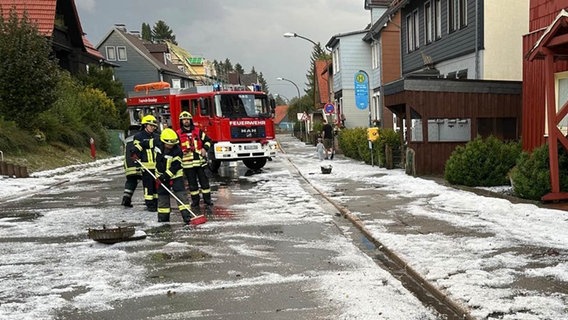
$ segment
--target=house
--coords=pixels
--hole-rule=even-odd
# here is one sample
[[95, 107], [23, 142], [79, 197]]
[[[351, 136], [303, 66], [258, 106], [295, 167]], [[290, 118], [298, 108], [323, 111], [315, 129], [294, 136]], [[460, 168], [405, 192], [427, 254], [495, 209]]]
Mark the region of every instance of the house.
[[288, 112], [289, 106], [287, 105], [277, 105], [275, 108], [274, 122], [277, 127], [278, 130], [283, 131], [289, 131], [293, 129], [293, 123], [290, 122], [288, 118]]
[[256, 91], [254, 86], [259, 85], [259, 76], [255, 73], [251, 73], [243, 74], [236, 72], [228, 72], [227, 76], [228, 80], [227, 81], [228, 85], [238, 87], [245, 88], [245, 90]]
[[363, 108], [356, 104], [355, 85], [355, 74], [362, 71], [369, 75], [371, 68], [371, 50], [367, 43], [361, 40], [368, 30], [360, 30], [333, 35], [325, 46], [332, 49], [332, 76], [333, 78], [332, 89], [336, 112], [339, 115], [343, 114], [347, 117], [345, 123], [346, 127], [365, 127], [369, 126], [370, 120], [368, 104]]
[[479, 136], [485, 137], [493, 135], [504, 140], [519, 140], [521, 131], [522, 53], [522, 36], [528, 28], [528, 0], [477, 1], [473, 0], [450, 1], [436, 0], [423, 1], [413, 0], [395, 0], [391, 5], [391, 12], [400, 11], [401, 20], [400, 29], [401, 66], [402, 78], [384, 84], [384, 103], [396, 116], [397, 126], [403, 130], [407, 149], [406, 158], [407, 172], [418, 175], [443, 175], [445, 163], [455, 148]]
[[[343, 114], [346, 127], [367, 127], [381, 122], [382, 117], [392, 118], [390, 111], [385, 112], [379, 97], [380, 91], [381, 75], [377, 58], [379, 54], [377, 50], [379, 39], [375, 37], [372, 41], [367, 38], [370, 33], [369, 26], [363, 30], [355, 31], [334, 35], [325, 46], [332, 49], [332, 63], [328, 77], [332, 80], [332, 89], [337, 118], [341, 119]], [[365, 0], [364, 8], [371, 11], [371, 25], [379, 20], [388, 9], [392, 0]], [[363, 86], [357, 85], [358, 75], [363, 75], [365, 79]], [[358, 98], [368, 92], [369, 98]], [[377, 25], [374, 32], [380, 29]], [[398, 46], [398, 41], [394, 44]]]
[[384, 104], [384, 84], [401, 78], [400, 30], [400, 12], [397, 7], [389, 7], [392, 0], [384, 1], [374, 0], [365, 1], [365, 9], [371, 10], [372, 24], [368, 31], [363, 38], [363, 41], [367, 42], [371, 49], [371, 72], [369, 76], [371, 84], [371, 97], [370, 99], [372, 124], [381, 128], [385, 128], [394, 129], [394, 123], [393, 114]]
[[196, 80], [196, 85], [210, 85], [216, 82], [216, 72], [212, 62], [202, 57], [191, 55], [188, 51], [169, 41], [165, 42], [169, 50], [170, 56], [170, 61], [186, 74]]
[[523, 64], [523, 151], [530, 151], [548, 142], [551, 186], [551, 192], [543, 197], [542, 201], [563, 200], [568, 199], [568, 192], [560, 190], [558, 147], [568, 149], [568, 119], [566, 115], [568, 111], [568, 62], [566, 58], [568, 51], [568, 0], [530, 0], [529, 31], [523, 38], [523, 50], [525, 57]]
[[[328, 69], [330, 64], [330, 60], [321, 59], [315, 61], [315, 71], [314, 75], [315, 77], [314, 94], [315, 110], [322, 110], [324, 114], [329, 114], [332, 118], [335, 117], [335, 119], [329, 119], [327, 120], [337, 121], [338, 117], [335, 111], [335, 107], [331, 108], [328, 106], [332, 104], [332, 98], [330, 95], [330, 89], [328, 73]], [[327, 106], [329, 110], [325, 110]]]
[[87, 39], [82, 29], [74, 0], [0, 0], [0, 7], [5, 20], [13, 8], [20, 18], [26, 11], [30, 21], [37, 25], [38, 31], [43, 35], [52, 41], [52, 46], [55, 56], [58, 60], [60, 67], [68, 71], [72, 74], [76, 74], [88, 71], [88, 65], [99, 65], [104, 58], [92, 45]]
[[194, 86], [195, 80], [188, 76], [169, 60], [169, 53], [167, 45], [150, 43], [142, 40], [137, 32], [129, 33], [124, 25], [117, 23], [103, 38], [96, 48], [102, 53], [106, 60], [117, 65], [114, 71], [116, 77], [123, 85], [126, 93], [134, 90], [134, 86], [141, 83], [164, 82], [168, 82], [172, 88], [185, 88]]

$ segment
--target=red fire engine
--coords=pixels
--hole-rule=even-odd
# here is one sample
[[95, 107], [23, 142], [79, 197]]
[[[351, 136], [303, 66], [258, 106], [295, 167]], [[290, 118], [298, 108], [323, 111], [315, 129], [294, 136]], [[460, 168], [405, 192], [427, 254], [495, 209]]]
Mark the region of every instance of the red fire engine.
[[187, 111], [192, 114], [194, 124], [199, 127], [210, 137], [214, 144], [209, 150], [208, 158], [209, 166], [212, 171], [217, 171], [223, 161], [233, 161], [242, 160], [247, 167], [254, 170], [264, 167], [268, 159], [276, 155], [277, 146], [273, 119], [274, 111], [274, 99], [269, 98], [264, 92], [230, 88], [222, 88], [218, 86], [201, 86], [186, 88], [170, 88], [168, 84], [163, 82], [136, 85], [134, 92], [129, 93], [127, 101], [127, 108], [130, 118], [131, 130], [140, 127], [140, 121], [144, 115], [153, 114], [158, 121], [161, 130], [168, 127], [178, 130], [180, 126], [178, 119], [180, 112]]

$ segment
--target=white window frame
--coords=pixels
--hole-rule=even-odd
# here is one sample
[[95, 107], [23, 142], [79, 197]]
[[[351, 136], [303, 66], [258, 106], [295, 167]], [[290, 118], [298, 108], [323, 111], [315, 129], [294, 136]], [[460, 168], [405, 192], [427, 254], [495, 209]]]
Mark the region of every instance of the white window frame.
[[407, 45], [407, 53], [413, 52], [419, 48], [419, 24], [418, 26], [419, 21], [418, 10], [415, 10], [406, 17], [406, 25], [407, 31], [406, 29]]
[[434, 36], [433, 30], [434, 28], [433, 12], [432, 5], [430, 1], [427, 1], [424, 5], [424, 21], [425, 39], [425, 43], [428, 44], [432, 42], [433, 42]]
[[337, 74], [340, 70], [340, 65], [339, 61], [340, 57], [339, 52], [339, 48], [337, 48], [333, 51], [332, 55], [333, 65], [333, 74]]
[[372, 69], [377, 69], [379, 68], [380, 56], [380, 42], [378, 41], [374, 41], [372, 44], [371, 49], [372, 65]]
[[441, 10], [441, 0], [434, 0], [434, 3], [432, 7], [433, 11], [434, 25], [434, 39], [436, 40], [441, 38], [442, 23]]
[[116, 52], [116, 48], [113, 46], [105, 46], [106, 59], [109, 61], [116, 61], [117, 57]]
[[466, 27], [468, 22], [467, 7], [467, 0], [448, 0], [448, 32], [455, 32], [462, 29]]
[[126, 47], [124, 46], [118, 46], [116, 47], [117, 51], [117, 55], [118, 61], [127, 61], [127, 54]]

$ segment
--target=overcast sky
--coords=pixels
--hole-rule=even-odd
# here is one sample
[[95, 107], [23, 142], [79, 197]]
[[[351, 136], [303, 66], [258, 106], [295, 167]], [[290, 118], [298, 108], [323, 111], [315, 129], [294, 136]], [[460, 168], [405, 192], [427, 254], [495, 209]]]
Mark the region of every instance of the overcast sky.
[[277, 76], [293, 80], [299, 87], [303, 96], [306, 79], [306, 75], [313, 46], [310, 42], [299, 38], [283, 38], [284, 32], [295, 32], [316, 42], [320, 42], [324, 46], [333, 35], [364, 29], [370, 22], [370, 11], [364, 9], [364, 0], [249, 0], [245, 1], [229, 0], [172, 0], [163, 2], [146, 0], [123, 1], [111, 0], [75, 0], [83, 30], [95, 47], [116, 23], [124, 23], [129, 31], [140, 31], [142, 22], [149, 23], [152, 28], [157, 21], [164, 20], [174, 32], [178, 44], [194, 55], [201, 56], [211, 60], [223, 60], [228, 57], [233, 64], [240, 63], [248, 73], [254, 65], [257, 72], [262, 72], [272, 94], [278, 93], [290, 99], [297, 95], [295, 87], [289, 82], [276, 80]]

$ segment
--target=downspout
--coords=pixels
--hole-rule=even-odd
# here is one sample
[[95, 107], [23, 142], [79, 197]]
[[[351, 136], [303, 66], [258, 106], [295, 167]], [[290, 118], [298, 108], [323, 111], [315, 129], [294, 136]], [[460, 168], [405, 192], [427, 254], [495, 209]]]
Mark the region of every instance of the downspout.
[[476, 80], [480, 79], [479, 60], [479, 49], [478, 51], [479, 45], [479, 30], [480, 22], [479, 24], [478, 5], [478, 0], [475, 0], [475, 19], [476, 23], [475, 34], [475, 73], [476, 77], [475, 78]]

